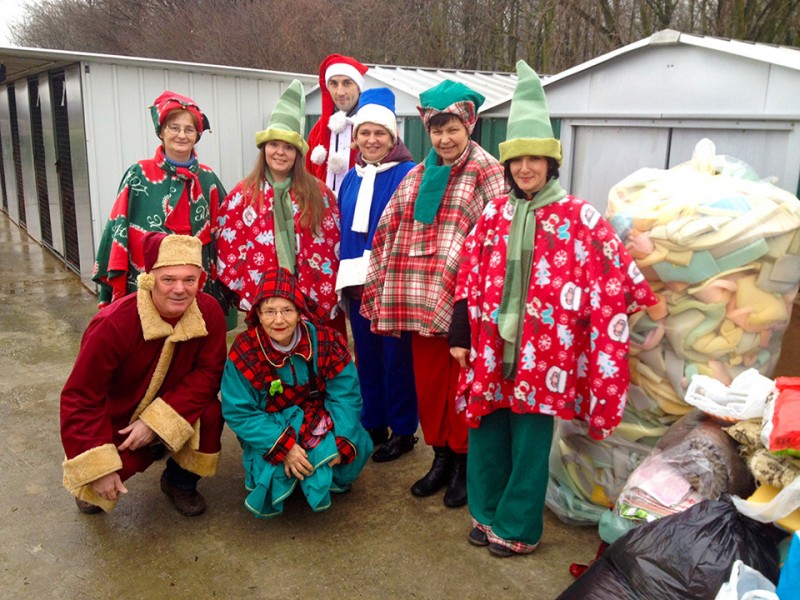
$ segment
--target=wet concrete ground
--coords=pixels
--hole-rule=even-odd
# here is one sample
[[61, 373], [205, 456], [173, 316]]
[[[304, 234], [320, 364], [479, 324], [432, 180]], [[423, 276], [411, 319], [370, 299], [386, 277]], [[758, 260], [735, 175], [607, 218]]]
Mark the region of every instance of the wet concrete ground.
[[[313, 514], [299, 495], [288, 500], [284, 516], [264, 521], [252, 517], [242, 505], [245, 495], [239, 445], [227, 427], [223, 437], [223, 452], [218, 475], [199, 484], [210, 506], [204, 515], [190, 519], [177, 514], [159, 489], [160, 463], [128, 481], [129, 493], [111, 514], [82, 515], [61, 484], [63, 450], [60, 443], [58, 419], [60, 390], [72, 366], [84, 328], [95, 311], [95, 297], [66, 269], [0, 212], [0, 524], [0, 598], [308, 598], [554, 598], [574, 580], [567, 569], [572, 562], [589, 562], [600, 543], [595, 529], [565, 526], [548, 511], [542, 546], [531, 556], [499, 559], [465, 541], [470, 525], [467, 509], [444, 508], [440, 494], [428, 499], [413, 498], [407, 488], [428, 469], [433, 452], [423, 444], [394, 463], [369, 463], [349, 494], [336, 497], [326, 513]], [[779, 374], [799, 374], [797, 318], [785, 339]]]
[[480, 598], [501, 597], [553, 598], [573, 581], [567, 569], [573, 561], [587, 561], [594, 556], [600, 539], [593, 528], [566, 527], [548, 512], [543, 545], [531, 556], [500, 560], [465, 541], [471, 525], [467, 509], [446, 509], [440, 494], [428, 499], [413, 498], [407, 489], [429, 466], [433, 451], [422, 443], [398, 461], [384, 464], [369, 463], [349, 494], [335, 497], [330, 510], [315, 515], [298, 495], [288, 500], [284, 516], [270, 520], [257, 520], [242, 506], [245, 495], [239, 445], [227, 427], [223, 437], [223, 452], [218, 475], [199, 483], [209, 507], [204, 516], [188, 519], [177, 514], [159, 489], [160, 463], [128, 481], [129, 492], [111, 514], [82, 515], [61, 483], [63, 454], [59, 434], [59, 394], [72, 366], [84, 328], [95, 311], [95, 297], [63, 266], [0, 212], [0, 515], [0, 598], [309, 598]]

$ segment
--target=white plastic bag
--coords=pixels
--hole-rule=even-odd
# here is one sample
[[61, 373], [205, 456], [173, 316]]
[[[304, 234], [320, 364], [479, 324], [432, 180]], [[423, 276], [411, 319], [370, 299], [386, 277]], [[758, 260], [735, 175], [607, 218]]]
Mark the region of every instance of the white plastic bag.
[[781, 491], [768, 503], [760, 503], [748, 501], [737, 496], [732, 496], [731, 498], [738, 511], [749, 518], [765, 523], [774, 523], [785, 518], [800, 507], [800, 476]]
[[737, 421], [762, 417], [767, 399], [774, 388], [774, 381], [762, 375], [755, 369], [748, 369], [733, 379], [729, 387], [716, 379], [702, 375], [693, 375], [684, 400], [689, 404], [716, 418], [728, 421]]
[[780, 600], [775, 591], [775, 585], [761, 573], [757, 570], [750, 567], [740, 560], [736, 560], [733, 565], [730, 580], [721, 586], [715, 600]]

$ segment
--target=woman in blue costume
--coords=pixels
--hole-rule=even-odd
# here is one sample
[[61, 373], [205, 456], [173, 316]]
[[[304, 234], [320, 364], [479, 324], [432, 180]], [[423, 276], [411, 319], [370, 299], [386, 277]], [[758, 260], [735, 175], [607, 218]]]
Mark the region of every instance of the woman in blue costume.
[[348, 172], [342, 183], [338, 197], [341, 216], [340, 264], [335, 288], [341, 295], [351, 323], [364, 402], [362, 421], [376, 445], [381, 444], [372, 457], [377, 463], [395, 460], [415, 446], [418, 421], [410, 332], [403, 332], [399, 337], [383, 336], [370, 332], [370, 322], [359, 314], [364, 283], [366, 278], [373, 238], [379, 221], [398, 186], [408, 172], [415, 166], [410, 153], [398, 135], [394, 95], [387, 87], [366, 90], [361, 94], [353, 125], [354, 143], [358, 150], [355, 167]]
[[359, 422], [362, 401], [357, 374], [344, 339], [338, 332], [318, 324], [324, 312], [300, 291], [293, 275], [286, 269], [278, 268], [265, 272], [260, 290], [246, 319], [249, 328], [237, 336], [230, 350], [222, 381], [223, 416], [242, 444], [246, 488], [250, 492], [245, 501], [246, 507], [258, 517], [265, 518], [282, 514], [284, 500], [299, 486], [314, 512], [330, 507], [330, 493], [348, 491], [363, 467], [373, 448], [371, 439]]

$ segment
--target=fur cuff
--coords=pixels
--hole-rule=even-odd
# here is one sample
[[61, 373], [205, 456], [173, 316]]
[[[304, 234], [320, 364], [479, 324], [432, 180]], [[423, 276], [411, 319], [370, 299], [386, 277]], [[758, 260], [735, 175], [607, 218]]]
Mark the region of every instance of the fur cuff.
[[318, 165], [322, 165], [325, 160], [327, 155], [327, 151], [323, 145], [318, 145], [311, 151], [310, 159], [312, 163]]
[[176, 453], [173, 456], [178, 465], [185, 469], [202, 477], [208, 477], [216, 474], [220, 454], [219, 452], [211, 454], [202, 452], [191, 448], [190, 444], [187, 444]]
[[178, 452], [192, 436], [194, 432], [193, 426], [163, 400], [159, 397], [147, 406], [139, 417], [147, 426], [151, 428], [173, 453]]
[[73, 494], [81, 487], [106, 475], [122, 469], [122, 462], [115, 446], [109, 443], [92, 448], [71, 459], [65, 459], [62, 466], [64, 472], [63, 479], [65, 487]]
[[63, 483], [65, 487], [73, 496], [99, 506], [106, 512], [112, 511], [116, 503], [102, 498], [95, 493], [90, 483], [106, 475], [122, 469], [122, 463], [117, 450], [113, 444], [105, 444], [86, 451], [72, 459], [64, 460], [63, 465]]

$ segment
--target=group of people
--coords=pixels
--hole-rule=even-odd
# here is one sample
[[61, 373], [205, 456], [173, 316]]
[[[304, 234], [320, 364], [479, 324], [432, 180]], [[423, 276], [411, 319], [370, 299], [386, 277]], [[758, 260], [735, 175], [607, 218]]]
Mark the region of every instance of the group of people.
[[[95, 274], [102, 308], [88, 326], [73, 370], [62, 393], [61, 426], [65, 452], [64, 483], [84, 513], [111, 510], [126, 489], [124, 481], [156, 460], [160, 446], [170, 452], [160, 486], [180, 513], [193, 517], [206, 509], [196, 482], [216, 471], [223, 423], [227, 423], [242, 445], [247, 508], [260, 518], [281, 514], [285, 499], [299, 486], [313, 511], [328, 508], [332, 493], [347, 492], [371, 456], [376, 463], [393, 461], [416, 447], [418, 426], [434, 452], [430, 470], [410, 487], [415, 497], [431, 496], [443, 488], [446, 507], [468, 506], [473, 522], [467, 539], [501, 557], [533, 552], [541, 539], [554, 417], [586, 420], [592, 437], [605, 438], [619, 422], [628, 390], [628, 315], [655, 303], [651, 290], [607, 222], [587, 203], [566, 193], [559, 185], [560, 142], [554, 137], [539, 76], [521, 60], [500, 162], [471, 138], [484, 97], [463, 84], [447, 80], [421, 94], [418, 109], [433, 148], [416, 166], [398, 131], [394, 96], [388, 88], [364, 89], [367, 67], [353, 58], [334, 54], [321, 63], [322, 116], [304, 140], [305, 93], [297, 79], [283, 91], [264, 130], [255, 134], [258, 156], [253, 170], [227, 194], [211, 169], [199, 163], [193, 147], [210, 124], [194, 100], [167, 90], [150, 107], [160, 144], [153, 159], [140, 161], [127, 170], [98, 250]], [[227, 350], [224, 312], [232, 306], [245, 313], [246, 328]], [[353, 338], [355, 361], [349, 351], [347, 321]]]

